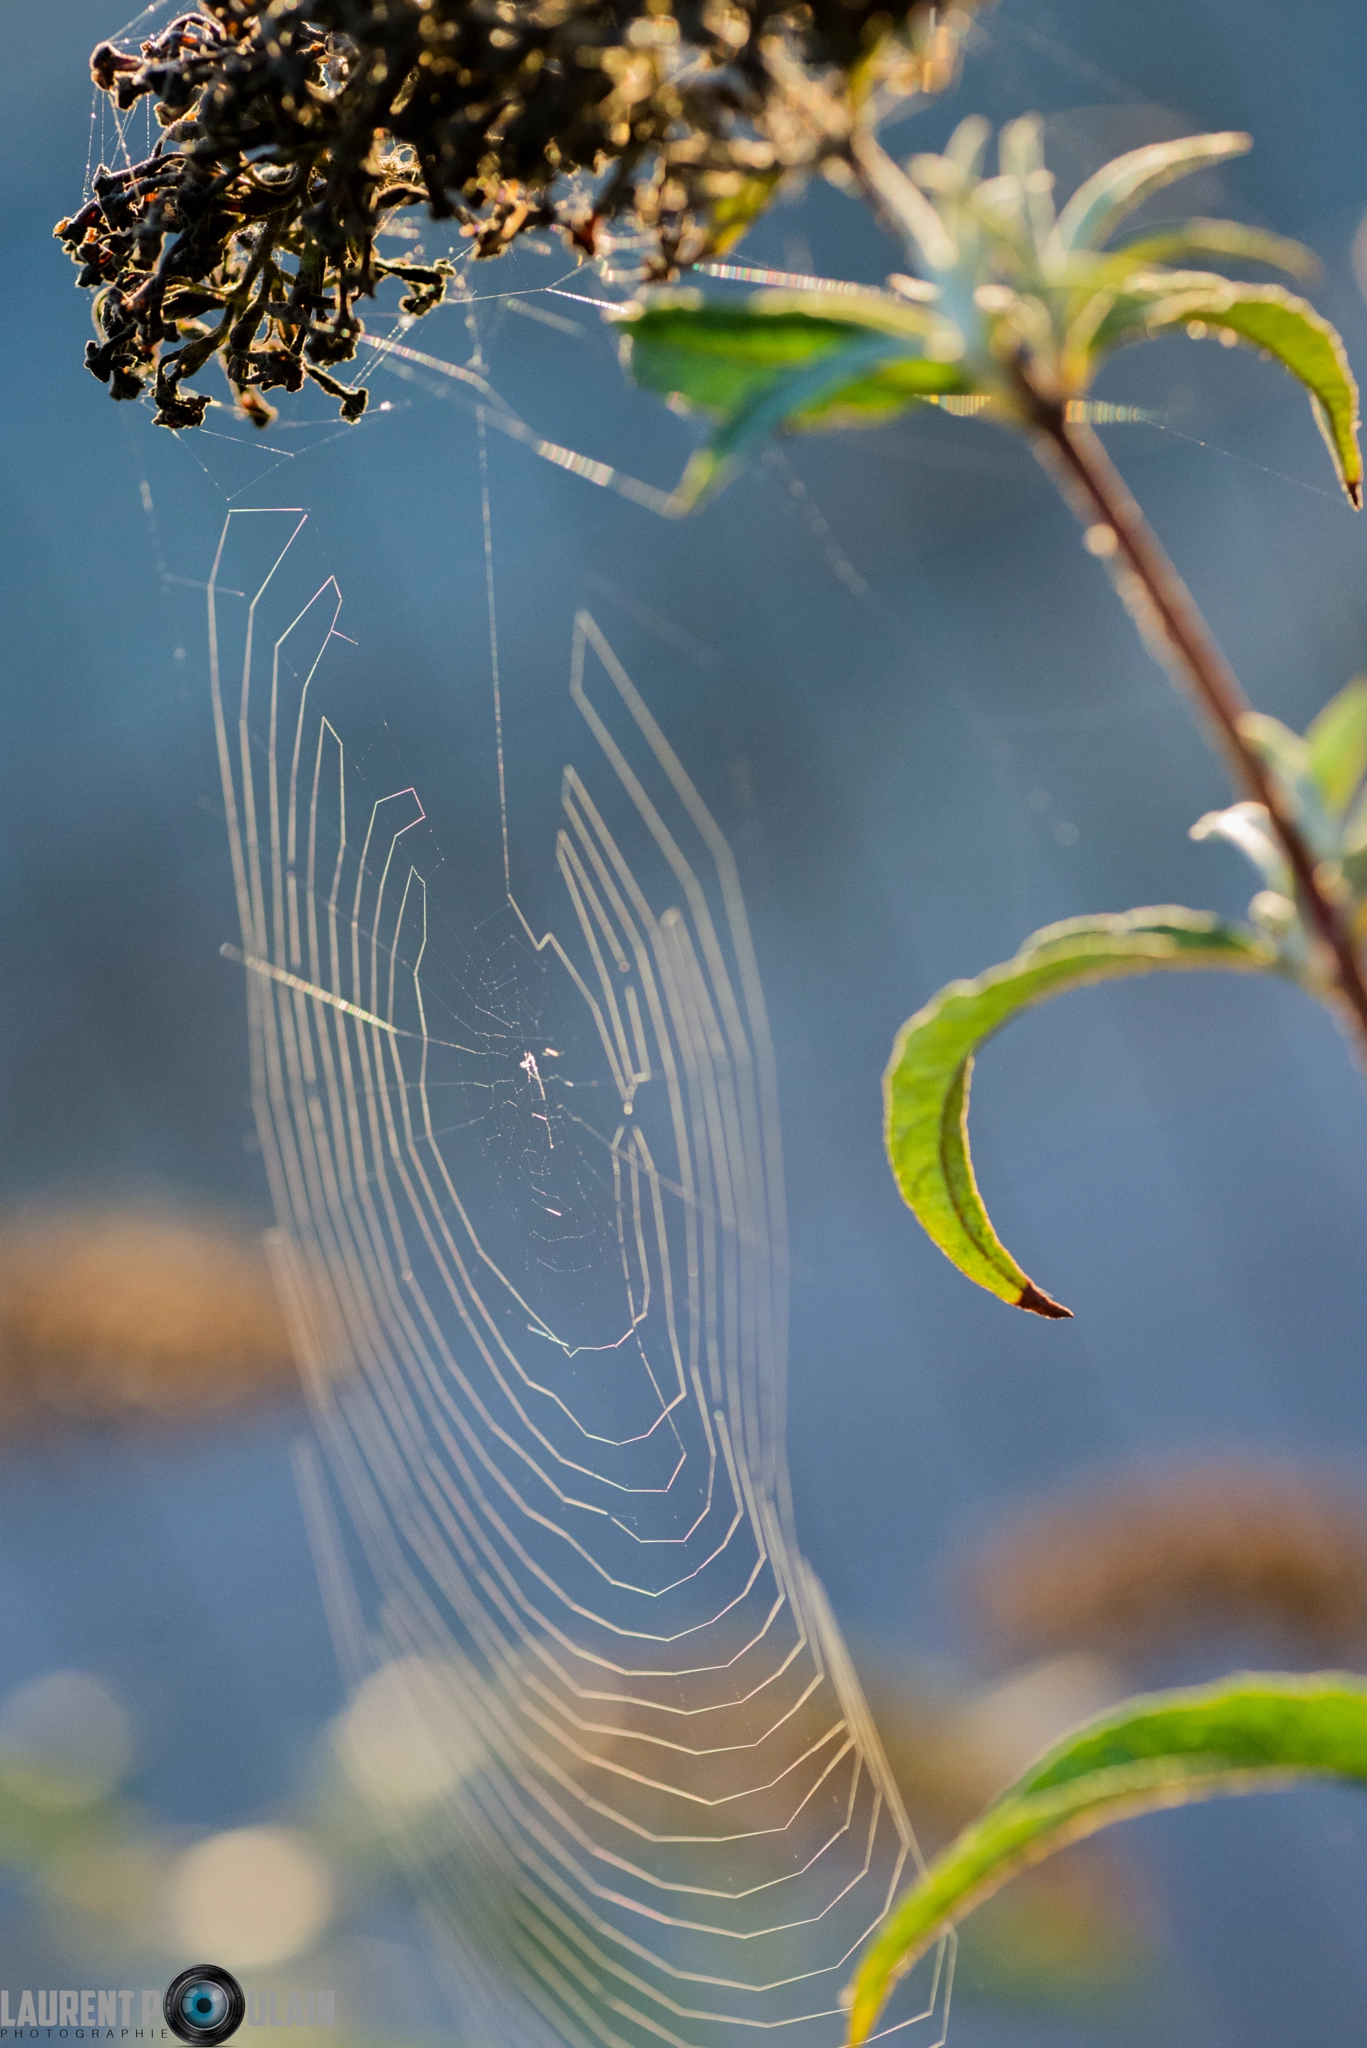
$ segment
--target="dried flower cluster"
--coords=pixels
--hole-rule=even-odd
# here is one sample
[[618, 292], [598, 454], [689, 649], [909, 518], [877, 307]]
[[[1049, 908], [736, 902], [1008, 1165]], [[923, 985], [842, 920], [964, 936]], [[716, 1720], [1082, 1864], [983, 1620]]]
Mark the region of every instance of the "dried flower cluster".
[[210, 401], [187, 381], [217, 354], [244, 411], [262, 425], [273, 415], [262, 394], [315, 381], [358, 418], [366, 396], [332, 374], [353, 357], [363, 329], [355, 306], [389, 276], [407, 284], [402, 311], [419, 316], [440, 302], [453, 266], [388, 260], [376, 242], [398, 210], [424, 202], [436, 218], [455, 218], [477, 257], [498, 256], [527, 228], [558, 227], [587, 255], [611, 222], [640, 233], [646, 276], [666, 277], [735, 241], [788, 173], [841, 159], [854, 121], [893, 97], [942, 85], [951, 74], [964, 15], [918, 0], [545, 0], [205, 0], [204, 11], [182, 15], [132, 54], [103, 43], [91, 58], [94, 80], [125, 111], [146, 95], [164, 134], [145, 162], [96, 175], [91, 200], [55, 230], [99, 299], [86, 365], [120, 398], [135, 398], [152, 382], [160, 425], [199, 425]]

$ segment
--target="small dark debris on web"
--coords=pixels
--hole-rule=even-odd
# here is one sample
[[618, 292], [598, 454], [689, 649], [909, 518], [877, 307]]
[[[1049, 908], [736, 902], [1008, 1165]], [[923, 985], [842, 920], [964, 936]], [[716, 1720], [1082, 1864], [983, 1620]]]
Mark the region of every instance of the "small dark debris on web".
[[351, 421], [362, 415], [368, 393], [334, 373], [355, 357], [364, 329], [356, 307], [389, 278], [406, 286], [399, 310], [416, 319], [439, 305], [455, 272], [452, 262], [414, 263], [383, 257], [376, 242], [403, 209], [424, 204], [435, 219], [454, 219], [477, 260], [498, 257], [529, 229], [557, 229], [582, 259], [600, 255], [604, 232], [619, 223], [642, 239], [644, 277], [663, 280], [733, 244], [786, 177], [842, 161], [855, 109], [873, 90], [894, 99], [948, 82], [965, 14], [917, 0], [557, 0], [208, 0], [129, 52], [103, 42], [90, 60], [93, 79], [123, 113], [148, 96], [162, 136], [144, 162], [96, 173], [89, 201], [55, 228], [96, 301], [86, 364], [118, 400], [138, 399], [151, 385], [158, 425], [199, 426], [212, 401], [188, 382], [216, 356], [245, 416], [264, 427], [275, 415], [263, 394], [317, 384]]

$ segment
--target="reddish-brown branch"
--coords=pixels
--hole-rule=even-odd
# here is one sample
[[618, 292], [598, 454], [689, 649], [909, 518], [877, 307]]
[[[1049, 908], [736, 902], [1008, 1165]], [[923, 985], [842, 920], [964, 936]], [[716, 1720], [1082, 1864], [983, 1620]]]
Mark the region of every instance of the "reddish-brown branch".
[[1111, 559], [1123, 594], [1154, 652], [1188, 692], [1225, 757], [1237, 786], [1245, 795], [1263, 805], [1294, 876], [1303, 911], [1327, 956], [1342, 1015], [1367, 1062], [1367, 984], [1352, 937], [1281, 788], [1240, 727], [1249, 707], [1238, 680], [1190, 594], [1094, 432], [1087, 425], [1068, 421], [1064, 403], [1042, 398], [1022, 380], [1040, 454], [1083, 524], [1107, 529], [1115, 536]]

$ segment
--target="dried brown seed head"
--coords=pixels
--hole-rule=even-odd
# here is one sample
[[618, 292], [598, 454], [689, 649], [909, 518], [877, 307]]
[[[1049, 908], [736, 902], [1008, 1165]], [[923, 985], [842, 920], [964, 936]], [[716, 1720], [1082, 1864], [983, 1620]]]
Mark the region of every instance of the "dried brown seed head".
[[[605, 0], [264, 0], [208, 0], [129, 52], [101, 43], [91, 73], [122, 111], [147, 96], [164, 134], [149, 159], [116, 174], [100, 169], [92, 202], [56, 228], [88, 287], [102, 289], [87, 366], [121, 399], [153, 386], [159, 423], [177, 428], [201, 421], [210, 400], [182, 387], [217, 356], [243, 410], [263, 425], [274, 412], [250, 391], [299, 389], [309, 368], [351, 361], [364, 330], [355, 307], [390, 276], [410, 283], [401, 309], [416, 318], [438, 304], [454, 269], [438, 262], [418, 276], [378, 247], [387, 223], [399, 209], [423, 202], [435, 218], [456, 218], [477, 259], [496, 258], [531, 228], [559, 228], [582, 254], [594, 255], [605, 223], [628, 222], [645, 238], [645, 274], [661, 279], [734, 244], [785, 178], [833, 161], [876, 102], [947, 84], [969, 1], [949, 10], [925, 0], [680, 0], [611, 5]], [[187, 334], [180, 305], [193, 287], [205, 326]], [[342, 415], [354, 419], [365, 401], [346, 387]]]

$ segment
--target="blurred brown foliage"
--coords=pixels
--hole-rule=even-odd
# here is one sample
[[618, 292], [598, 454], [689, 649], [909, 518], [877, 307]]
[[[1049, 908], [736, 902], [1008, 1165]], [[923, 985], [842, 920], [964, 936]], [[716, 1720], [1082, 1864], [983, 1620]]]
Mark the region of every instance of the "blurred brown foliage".
[[217, 1414], [297, 1393], [297, 1375], [260, 1239], [213, 1215], [181, 1216], [111, 1207], [61, 1212], [25, 1212], [0, 1222], [0, 1420], [12, 1434], [54, 1424], [148, 1418], [177, 1420]]
[[1342, 1479], [1278, 1462], [1224, 1457], [1153, 1474], [1097, 1481], [1070, 1499], [1050, 1499], [1015, 1516], [979, 1547], [959, 1579], [992, 1652], [1005, 1662], [1083, 1648], [1130, 1658], [1206, 1634], [1256, 1634], [1291, 1654], [1357, 1666], [1367, 1654], [1367, 1499]]

